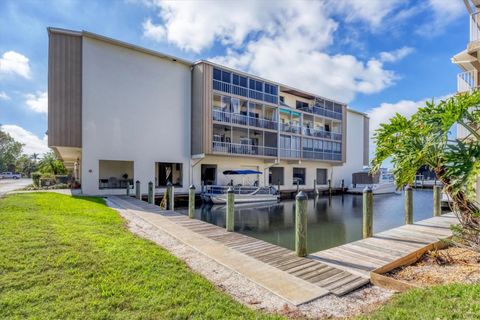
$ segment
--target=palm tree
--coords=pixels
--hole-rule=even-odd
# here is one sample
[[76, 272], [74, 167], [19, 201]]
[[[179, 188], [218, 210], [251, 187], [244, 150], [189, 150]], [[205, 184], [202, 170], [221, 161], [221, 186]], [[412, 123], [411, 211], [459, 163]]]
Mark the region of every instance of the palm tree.
[[[477, 124], [480, 124], [480, 91], [453, 96], [438, 103], [429, 102], [409, 119], [397, 113], [388, 123], [382, 125], [374, 132], [374, 140], [377, 146], [372, 164], [372, 172], [376, 172], [380, 169], [382, 162], [390, 158], [393, 165], [393, 171], [398, 188], [413, 183], [416, 172], [421, 166], [425, 165], [434, 171], [439, 179], [444, 185], [444, 191], [451, 200], [451, 209], [459, 218], [460, 226], [453, 228], [454, 233], [459, 239], [461, 244], [480, 251], [480, 214], [479, 205], [475, 200], [474, 186], [477, 177], [480, 173], [480, 137]], [[451, 139], [451, 132], [455, 125], [464, 127], [469, 133], [469, 137], [463, 140]]]
[[33, 153], [31, 156], [31, 158], [34, 162], [36, 165], [38, 158], [39, 154], [37, 153]]

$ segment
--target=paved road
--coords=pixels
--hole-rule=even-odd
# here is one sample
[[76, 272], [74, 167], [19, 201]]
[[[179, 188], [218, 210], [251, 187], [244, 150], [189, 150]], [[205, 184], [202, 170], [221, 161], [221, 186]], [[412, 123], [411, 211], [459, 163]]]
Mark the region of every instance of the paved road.
[[7, 193], [8, 192], [18, 189], [20, 189], [32, 183], [31, 179], [24, 178], [16, 180], [12, 179], [0, 179], [0, 197]]

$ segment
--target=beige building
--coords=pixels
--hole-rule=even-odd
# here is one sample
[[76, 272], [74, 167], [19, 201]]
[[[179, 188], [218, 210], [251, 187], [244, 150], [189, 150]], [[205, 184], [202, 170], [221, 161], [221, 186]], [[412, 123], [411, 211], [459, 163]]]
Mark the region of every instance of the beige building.
[[156, 192], [163, 192], [168, 181], [172, 182], [179, 192], [186, 191], [189, 185], [227, 184], [232, 178], [223, 174], [224, 170], [249, 169], [262, 172], [247, 182], [261, 185], [280, 185], [282, 189], [313, 188], [315, 179], [320, 187], [330, 180], [333, 186], [350, 185], [352, 173], [368, 164], [369, 119], [365, 114], [350, 109], [344, 103], [206, 61], [191, 62], [91, 33], [49, 28], [49, 144], [71, 169], [81, 184], [84, 194], [100, 194], [123, 193], [126, 184], [139, 180], [144, 188], [149, 181], [155, 182]]
[[[459, 66], [463, 71], [457, 75], [457, 93], [467, 92], [478, 89], [480, 85], [479, 83], [480, 63], [480, 0], [464, 0], [465, 5], [470, 18], [469, 31], [469, 41], [466, 46], [466, 49], [457, 54], [452, 58], [452, 62]], [[473, 138], [463, 126], [457, 126], [457, 138], [462, 139], [469, 139]], [[480, 201], [480, 177], [477, 180], [477, 201]]]

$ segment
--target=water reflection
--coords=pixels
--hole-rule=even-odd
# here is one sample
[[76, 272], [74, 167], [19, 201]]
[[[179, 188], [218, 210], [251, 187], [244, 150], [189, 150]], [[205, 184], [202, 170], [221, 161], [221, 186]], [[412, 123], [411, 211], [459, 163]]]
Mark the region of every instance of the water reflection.
[[[328, 197], [320, 197], [308, 201], [308, 251], [313, 252], [361, 239], [362, 219], [362, 195], [339, 195]], [[279, 203], [267, 204], [250, 204], [236, 205], [235, 214], [235, 231], [294, 250], [294, 225], [295, 201], [283, 201]], [[374, 197], [374, 232], [378, 232], [402, 225], [404, 221], [404, 198], [402, 193], [395, 195], [380, 195]], [[421, 220], [432, 216], [432, 190], [415, 190], [414, 195], [414, 221]], [[225, 228], [225, 206], [220, 205], [204, 205], [196, 210], [196, 218]], [[185, 214], [187, 210], [182, 210]]]

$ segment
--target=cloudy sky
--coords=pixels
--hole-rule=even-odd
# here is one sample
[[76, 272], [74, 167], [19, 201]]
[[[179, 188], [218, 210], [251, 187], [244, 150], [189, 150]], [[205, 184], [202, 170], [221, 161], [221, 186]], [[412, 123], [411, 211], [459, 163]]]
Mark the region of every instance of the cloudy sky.
[[123, 0], [114, 1], [68, 0], [48, 0], [42, 1], [0, 0], [0, 125], [18, 140], [26, 144], [25, 153], [45, 152], [47, 121], [47, 27], [51, 26], [75, 30], [85, 30], [139, 45], [190, 60], [208, 59], [327, 97], [346, 102], [352, 108], [369, 113], [373, 129], [396, 112], [411, 114], [424, 100], [448, 95], [456, 90], [456, 75], [460, 70], [449, 61], [453, 55], [465, 49], [468, 38], [469, 19], [462, 0], [329, 0], [319, 1], [283, 0], [201, 1]]

